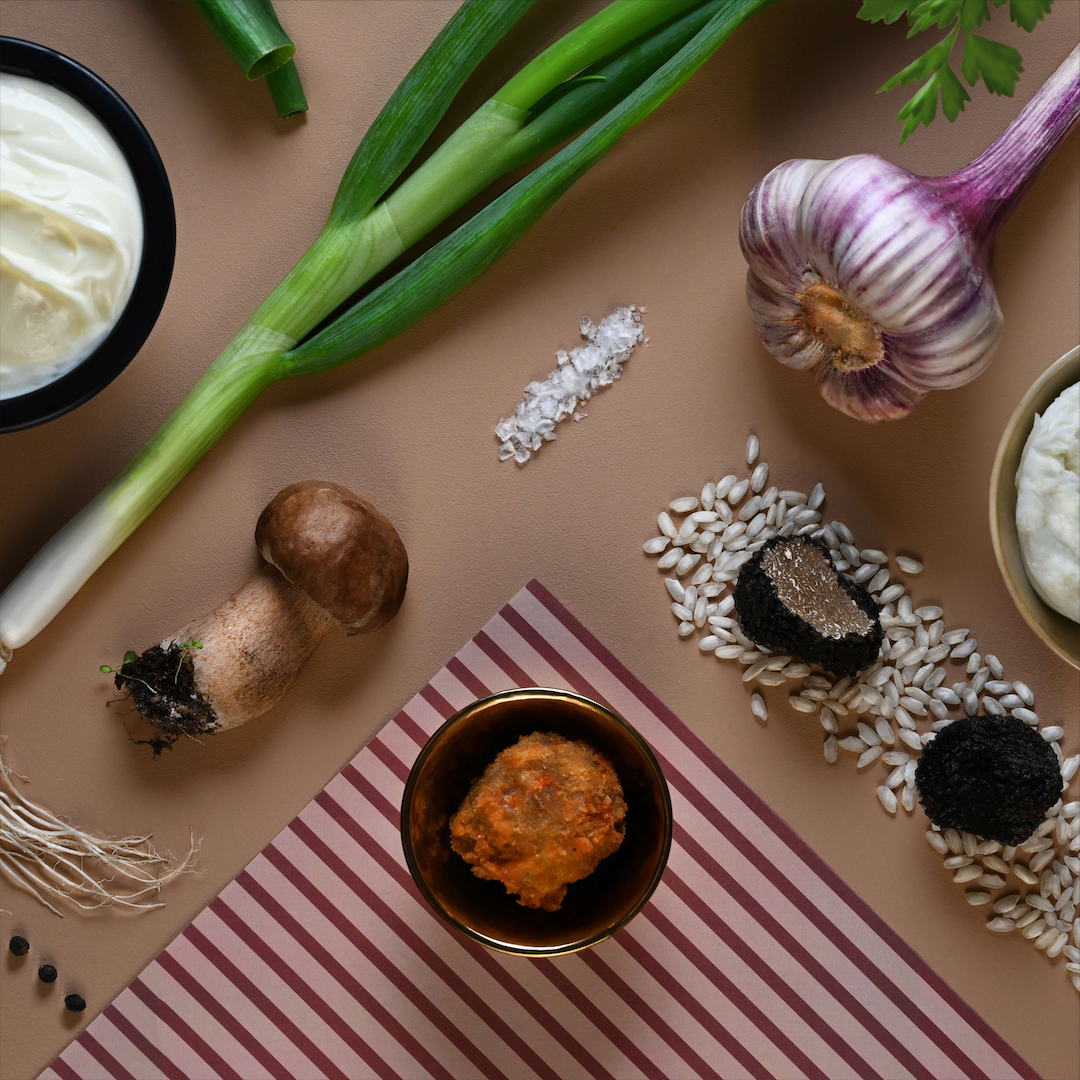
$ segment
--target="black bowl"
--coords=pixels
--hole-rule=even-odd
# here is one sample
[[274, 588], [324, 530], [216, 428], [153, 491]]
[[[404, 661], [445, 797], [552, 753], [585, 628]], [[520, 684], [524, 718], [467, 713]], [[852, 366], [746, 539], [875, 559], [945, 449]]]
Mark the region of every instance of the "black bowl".
[[51, 84], [76, 98], [102, 122], [121, 149], [132, 172], [141, 200], [144, 232], [142, 258], [130, 298], [109, 335], [83, 362], [55, 381], [30, 392], [0, 401], [0, 432], [11, 432], [31, 427], [63, 415], [93, 397], [119, 375], [141, 348], [161, 311], [171, 281], [176, 245], [175, 212], [169, 180], [155, 146], [142, 123], [120, 95], [97, 75], [70, 58], [44, 46], [14, 38], [0, 37], [0, 70]]
[[[459, 932], [495, 950], [523, 956], [542, 957], [566, 954], [598, 944], [627, 924], [644, 906], [659, 883], [668, 858], [673, 826], [670, 796], [661, 768], [644, 739], [623, 718], [596, 702], [564, 690], [524, 687], [481, 699], [454, 715], [429, 739], [413, 766], [404, 791], [400, 829], [407, 864], [422, 894], [438, 914]], [[523, 907], [498, 882], [479, 879], [450, 845], [449, 820], [467, 794], [472, 783], [500, 751], [538, 729], [586, 741], [609, 758], [619, 778], [627, 805], [625, 838], [618, 851], [601, 861], [591, 876], [570, 885], [560, 910], [552, 912]]]

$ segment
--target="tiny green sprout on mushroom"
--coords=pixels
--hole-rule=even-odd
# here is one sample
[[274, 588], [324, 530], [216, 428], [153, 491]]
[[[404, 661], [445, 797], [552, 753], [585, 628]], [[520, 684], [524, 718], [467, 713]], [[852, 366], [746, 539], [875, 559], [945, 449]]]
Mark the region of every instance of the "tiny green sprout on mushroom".
[[156, 751], [183, 735], [194, 737], [236, 727], [267, 712], [288, 689], [327, 632], [336, 625], [350, 634], [372, 632], [392, 620], [403, 602], [408, 576], [407, 551], [390, 521], [364, 500], [334, 482], [307, 481], [287, 486], [264, 508], [255, 530], [256, 544], [268, 564], [218, 607], [137, 656], [129, 652], [119, 670], [102, 666], [102, 670], [114, 674], [117, 687], [127, 691], [139, 712], [163, 734], [154, 744]]

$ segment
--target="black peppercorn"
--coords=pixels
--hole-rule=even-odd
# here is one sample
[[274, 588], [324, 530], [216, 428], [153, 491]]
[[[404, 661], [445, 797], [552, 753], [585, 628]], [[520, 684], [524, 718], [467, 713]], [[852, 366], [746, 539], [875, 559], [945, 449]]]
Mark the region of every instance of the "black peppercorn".
[[53, 983], [57, 978], [57, 970], [52, 964], [43, 964], [38, 971], [39, 980], [45, 983]]
[[23, 956], [27, 954], [30, 948], [29, 943], [26, 939], [17, 935], [12, 937], [9, 942], [9, 951], [16, 956]]
[[86, 1009], [86, 1001], [78, 994], [69, 994], [64, 998], [64, 1003], [67, 1010], [73, 1012], [80, 1012]]

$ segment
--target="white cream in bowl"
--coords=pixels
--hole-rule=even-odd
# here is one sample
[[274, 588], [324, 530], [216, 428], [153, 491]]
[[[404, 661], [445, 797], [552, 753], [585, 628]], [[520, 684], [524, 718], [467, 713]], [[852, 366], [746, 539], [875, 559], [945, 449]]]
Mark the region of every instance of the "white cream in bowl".
[[1022, 455], [1017, 475], [1016, 523], [1021, 553], [1027, 575], [1039, 596], [1051, 607], [1074, 621], [1080, 622], [1080, 383], [1075, 383], [1063, 391], [1047, 408], [1041, 416], [1037, 414]]
[[0, 398], [17, 397], [59, 379], [94, 351], [116, 323], [130, 298], [142, 256], [143, 226], [141, 202], [132, 172], [119, 146], [99, 119], [71, 95], [51, 84], [5, 72], [0, 75]]

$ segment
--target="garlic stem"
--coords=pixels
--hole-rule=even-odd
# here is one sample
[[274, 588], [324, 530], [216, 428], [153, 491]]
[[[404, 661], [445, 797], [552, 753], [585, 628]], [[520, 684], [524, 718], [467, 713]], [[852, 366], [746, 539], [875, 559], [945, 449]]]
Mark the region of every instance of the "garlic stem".
[[1080, 49], [1079, 45], [1043, 85], [1007, 129], [983, 154], [951, 176], [928, 181], [960, 210], [972, 232], [989, 251], [1001, 228], [1027, 192], [1045, 164], [1053, 155], [1080, 118]]
[[995, 236], [1042, 168], [1080, 119], [1080, 49], [1075, 49], [999, 139], [981, 156], [951, 177], [923, 178], [872, 154], [856, 155], [834, 161], [790, 160], [774, 168], [749, 194], [742, 212], [739, 241], [748, 264], [747, 301], [765, 347], [781, 364], [812, 371], [822, 396], [837, 409], [865, 422], [877, 422], [904, 417], [931, 390], [957, 388], [984, 371], [999, 341], [1003, 322], [988, 264]]

